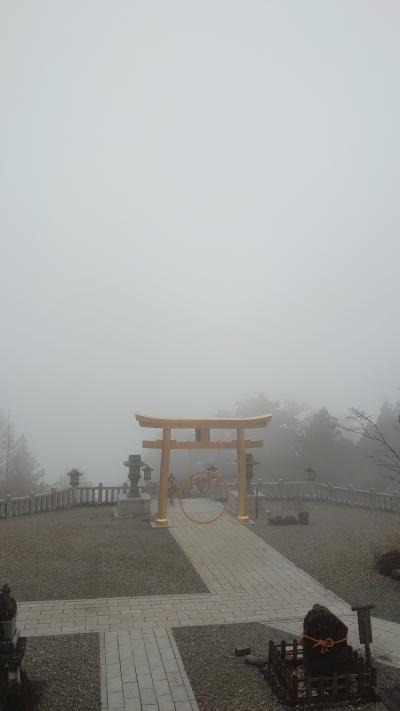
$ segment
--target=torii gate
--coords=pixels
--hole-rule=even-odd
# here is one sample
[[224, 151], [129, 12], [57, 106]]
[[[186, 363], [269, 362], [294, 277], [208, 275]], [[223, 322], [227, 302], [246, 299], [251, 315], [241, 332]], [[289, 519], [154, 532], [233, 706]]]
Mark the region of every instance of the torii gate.
[[[168, 526], [167, 506], [170, 451], [181, 449], [187, 450], [198, 449], [237, 449], [238, 478], [238, 508], [237, 519], [239, 523], [248, 523], [247, 503], [246, 466], [245, 459], [246, 449], [260, 447], [264, 444], [263, 440], [245, 440], [245, 430], [266, 427], [272, 418], [270, 414], [255, 417], [235, 418], [163, 418], [146, 416], [141, 414], [134, 415], [140, 426], [144, 427], [162, 429], [163, 433], [163, 440], [143, 440], [143, 448], [160, 449], [161, 453], [160, 482], [158, 504], [158, 510], [155, 520], [157, 526]], [[214, 441], [210, 440], [210, 429], [221, 429], [236, 430], [237, 438], [231, 441], [221, 440]], [[195, 429], [195, 440], [183, 441], [171, 439], [171, 429]]]

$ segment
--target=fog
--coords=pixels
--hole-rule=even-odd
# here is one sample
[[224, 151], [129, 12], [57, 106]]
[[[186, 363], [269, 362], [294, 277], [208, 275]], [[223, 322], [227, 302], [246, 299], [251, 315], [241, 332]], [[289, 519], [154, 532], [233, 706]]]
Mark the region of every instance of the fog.
[[0, 12], [0, 63], [2, 108], [0, 114], [1, 337], [0, 410], [9, 412], [51, 481], [78, 465], [91, 481], [118, 482], [127, 476], [121, 461], [139, 449], [144, 435], [132, 417], [135, 411], [158, 415], [211, 415], [261, 391], [273, 399], [294, 398], [339, 414], [352, 404], [376, 414], [384, 397], [399, 398], [399, 148], [400, 103], [398, 90], [400, 5], [396, 2], [342, 1], [160, 1], [2, 1]]

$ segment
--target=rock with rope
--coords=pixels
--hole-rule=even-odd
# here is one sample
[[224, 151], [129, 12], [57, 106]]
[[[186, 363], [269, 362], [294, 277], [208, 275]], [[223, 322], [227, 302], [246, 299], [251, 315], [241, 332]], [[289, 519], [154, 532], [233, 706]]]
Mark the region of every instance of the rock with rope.
[[304, 671], [310, 676], [330, 675], [348, 671], [349, 665], [349, 652], [347, 640], [348, 627], [326, 607], [316, 604], [307, 614], [304, 619], [303, 634], [300, 640], [303, 646]]

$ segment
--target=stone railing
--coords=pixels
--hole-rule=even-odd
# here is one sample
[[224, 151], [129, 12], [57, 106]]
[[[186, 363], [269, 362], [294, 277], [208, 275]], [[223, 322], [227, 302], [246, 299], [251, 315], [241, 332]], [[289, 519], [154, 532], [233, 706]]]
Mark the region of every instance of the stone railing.
[[[350, 485], [341, 487], [335, 486], [330, 483], [308, 482], [287, 482], [282, 479], [276, 482], [260, 482], [259, 490], [265, 497], [265, 501], [282, 500], [304, 500], [343, 504], [390, 512], [400, 512], [400, 491], [394, 491], [390, 493], [380, 492], [375, 489], [364, 490], [355, 488]], [[8, 519], [23, 515], [29, 515], [49, 511], [59, 510], [68, 507], [84, 505], [116, 505], [119, 493], [127, 494], [128, 486], [126, 482], [120, 486], [104, 486], [101, 482], [96, 486], [69, 487], [61, 490], [53, 488], [48, 492], [13, 498], [9, 496], [0, 500], [0, 519]], [[228, 488], [236, 485], [229, 481]]]
[[61, 490], [53, 488], [48, 492], [40, 493], [36, 494], [32, 493], [27, 496], [14, 498], [8, 496], [0, 500], [0, 518], [12, 518], [18, 516], [62, 509], [67, 507], [83, 505], [101, 505], [116, 504], [119, 493], [127, 493], [127, 482], [120, 486], [105, 486], [101, 483], [96, 486], [69, 487]]
[[282, 479], [277, 482], [263, 482], [260, 488], [266, 500], [289, 500], [298, 499], [350, 505], [384, 511], [400, 512], [400, 491], [394, 491], [390, 493], [380, 492], [375, 489], [364, 490], [355, 488], [351, 485], [338, 487], [330, 483], [304, 482], [287, 482]]

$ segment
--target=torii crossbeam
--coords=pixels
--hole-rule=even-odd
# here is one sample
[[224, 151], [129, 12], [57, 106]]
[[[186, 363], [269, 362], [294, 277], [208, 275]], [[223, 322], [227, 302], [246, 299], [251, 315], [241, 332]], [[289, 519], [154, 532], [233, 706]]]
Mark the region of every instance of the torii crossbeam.
[[[237, 519], [239, 523], [248, 523], [247, 503], [246, 468], [245, 457], [247, 448], [263, 447], [263, 440], [245, 440], [245, 430], [266, 427], [273, 416], [269, 414], [254, 417], [236, 418], [168, 418], [152, 417], [141, 414], [134, 415], [140, 426], [144, 427], [162, 429], [163, 435], [162, 439], [143, 441], [143, 448], [161, 449], [160, 481], [158, 505], [158, 510], [155, 521], [157, 526], [168, 526], [167, 510], [168, 492], [168, 483], [170, 451], [176, 449], [236, 449], [237, 453], [238, 475], [238, 508]], [[219, 429], [236, 430], [236, 440], [210, 440], [210, 429]], [[174, 440], [170, 438], [172, 429], [195, 429], [195, 439], [187, 441]]]

